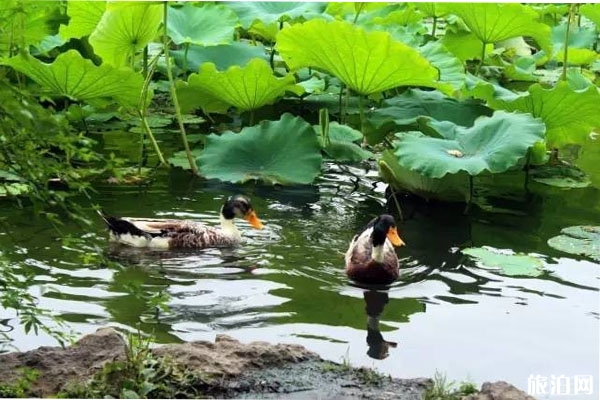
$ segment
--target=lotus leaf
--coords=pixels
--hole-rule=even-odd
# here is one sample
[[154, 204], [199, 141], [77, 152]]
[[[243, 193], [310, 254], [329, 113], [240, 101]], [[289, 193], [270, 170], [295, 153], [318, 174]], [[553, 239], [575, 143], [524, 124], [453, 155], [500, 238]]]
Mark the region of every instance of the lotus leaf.
[[137, 51], [141, 50], [157, 35], [157, 31], [163, 17], [162, 4], [147, 2], [121, 2], [117, 3], [108, 3], [105, 11], [95, 30], [90, 34], [89, 41], [97, 55], [101, 57], [104, 63], [119, 67], [127, 64]]
[[575, 164], [586, 173], [592, 183], [596, 188], [600, 189], [600, 163], [597, 161], [600, 160], [600, 143], [598, 139], [594, 140], [590, 138], [585, 142], [584, 142], [580, 150]]
[[580, 7], [579, 10], [581, 14], [592, 21], [596, 25], [597, 29], [600, 29], [600, 4], [585, 4]]
[[544, 165], [535, 169], [530, 172], [530, 176], [534, 181], [551, 186], [565, 188], [583, 188], [589, 186], [591, 182], [588, 176], [583, 172], [577, 168], [565, 165]]
[[526, 114], [500, 112], [496, 112], [490, 117], [483, 117], [477, 120], [472, 127], [466, 128], [449, 123], [443, 124], [431, 124], [444, 138], [436, 138], [411, 134], [402, 134], [397, 142], [395, 153], [401, 166], [432, 178], [438, 178], [461, 171], [465, 171], [472, 175], [476, 175], [486, 170], [492, 173], [498, 173], [506, 171], [526, 155], [528, 149], [543, 138], [545, 128], [541, 120], [533, 118]]
[[559, 82], [554, 88], [545, 89], [539, 84], [535, 84], [530, 87], [527, 94], [510, 99], [488, 98], [488, 102], [493, 108], [530, 113], [535, 117], [541, 118], [547, 126], [546, 140], [548, 147], [557, 147], [564, 144], [573, 143], [583, 143], [594, 128], [600, 127], [600, 94], [595, 86], [591, 86], [584, 90], [573, 90], [567, 82]]
[[349, 23], [342, 21], [327, 22], [322, 20], [314, 20], [282, 29], [277, 38], [277, 47], [282, 58], [293, 71], [305, 67], [311, 67], [323, 70], [336, 76], [345, 84], [360, 94], [367, 95], [384, 91], [398, 86], [409, 85], [432, 87], [437, 86], [438, 71], [422, 56], [415, 50], [399, 42], [394, 41], [387, 32], [368, 32]]
[[207, 46], [211, 46], [231, 43], [238, 20], [234, 12], [229, 8], [223, 5], [211, 4], [207, 3], [197, 6], [189, 1], [179, 8], [169, 7], [168, 12], [168, 33], [174, 43], [179, 44], [193, 44]]
[[80, 38], [91, 34], [95, 29], [102, 17], [106, 8], [106, 1], [69, 1], [67, 4], [67, 13], [69, 17], [69, 21], [68, 25], [61, 25], [59, 29], [60, 36], [65, 39], [76, 38]]
[[600, 226], [573, 226], [561, 229], [561, 234], [550, 239], [547, 242], [549, 246], [563, 252], [589, 257], [599, 262], [600, 262]]
[[221, 135], [209, 135], [204, 149], [198, 160], [201, 173], [207, 178], [213, 178], [225, 181], [236, 182], [243, 182], [255, 179], [274, 184], [310, 184], [319, 173], [322, 160], [318, 139], [312, 127], [300, 117], [294, 117], [290, 114], [284, 113], [279, 121], [263, 121], [258, 125], [242, 129], [241, 133], [227, 132]]
[[[585, 65], [590, 64], [598, 58], [598, 54], [593, 49], [597, 36], [593, 28], [572, 26], [569, 30], [568, 43], [568, 63], [571, 65]], [[553, 55], [553, 59], [560, 62], [563, 62], [564, 43], [566, 34], [567, 23], [552, 27]]]
[[320, 17], [325, 18], [324, 13], [327, 3], [307, 2], [232, 2], [227, 5], [235, 11], [242, 23], [243, 28], [248, 29], [255, 21], [259, 21], [266, 25], [281, 21], [294, 19], [299, 17], [310, 18]]
[[291, 74], [281, 78], [276, 77], [266, 61], [259, 59], [253, 59], [244, 67], [235, 66], [231, 67], [224, 72], [218, 72], [214, 63], [206, 63], [202, 65], [198, 74], [191, 74], [188, 80], [189, 89], [200, 91], [195, 104], [206, 108], [206, 100], [199, 94], [206, 93], [210, 96], [210, 100], [216, 100], [235, 107], [241, 111], [254, 110], [264, 105], [273, 103], [287, 91], [300, 95], [303, 91], [302, 87], [295, 84], [295, 78]]
[[550, 27], [538, 21], [539, 15], [529, 6], [514, 3], [510, 4], [484, 3], [453, 3], [446, 5], [448, 12], [459, 16], [474, 34], [484, 43], [488, 44], [519, 36], [528, 36], [534, 38], [540, 47], [550, 54], [551, 52]]
[[416, 7], [423, 12], [426, 16], [438, 18], [447, 15], [446, 5], [444, 3], [434, 2], [423, 2], [418, 4], [417, 2]]
[[500, 270], [502, 274], [510, 276], [539, 276], [543, 271], [543, 262], [538, 258], [529, 255], [518, 253], [513, 253], [512, 251], [500, 250], [485, 246], [480, 248], [465, 248], [462, 253], [470, 256], [477, 260], [479, 267]]
[[322, 137], [321, 127], [315, 124], [314, 128], [319, 134], [321, 145], [326, 154], [333, 159], [340, 161], [360, 161], [365, 160], [373, 156], [372, 153], [362, 148], [354, 142], [364, 139], [362, 133], [346, 125], [342, 125], [336, 122], [329, 123], [328, 141]]
[[65, 96], [72, 99], [89, 101], [110, 98], [125, 106], [136, 107], [139, 103], [144, 78], [130, 69], [118, 69], [108, 65], [95, 66], [90, 60], [85, 59], [74, 49], [61, 54], [49, 65], [28, 55], [24, 54], [10, 58], [3, 63], [26, 75], [56, 96]]
[[438, 89], [446, 93], [451, 94], [455, 91], [460, 90], [465, 84], [465, 69], [462, 61], [448, 51], [440, 42], [430, 42], [423, 46], [415, 49], [423, 56], [435, 67], [439, 70], [440, 78]]
[[0, 52], [3, 54], [8, 54], [10, 50], [14, 50], [14, 46], [18, 44], [25, 49], [30, 45], [36, 45], [46, 37], [52, 34], [50, 27], [51, 18], [58, 14], [60, 4], [57, 2], [37, 2], [27, 1], [4, 0], [0, 2]]
[[[481, 59], [482, 49], [483, 44], [479, 38], [474, 33], [462, 30], [453, 29], [450, 26], [440, 41], [444, 47], [457, 57], [464, 62], [468, 60]], [[489, 54], [493, 48], [493, 44], [486, 44], [486, 54]]]
[[[255, 46], [244, 42], [235, 42], [230, 44], [205, 47], [194, 45], [190, 45], [187, 55], [187, 69], [194, 72], [199, 70], [200, 66], [207, 62], [213, 62], [218, 70], [225, 70], [230, 67], [236, 65], [243, 67], [250, 61], [255, 58], [262, 58], [266, 60], [266, 54], [264, 46], [259, 44]], [[186, 63], [185, 59], [186, 55], [185, 50], [176, 50], [170, 52], [179, 67], [183, 68]]]

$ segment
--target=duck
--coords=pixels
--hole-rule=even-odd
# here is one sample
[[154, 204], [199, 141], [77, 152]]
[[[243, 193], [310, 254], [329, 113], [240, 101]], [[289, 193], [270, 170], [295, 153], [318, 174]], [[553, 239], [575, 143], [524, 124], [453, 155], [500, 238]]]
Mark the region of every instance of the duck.
[[188, 220], [137, 218], [108, 216], [101, 210], [97, 210], [109, 230], [109, 241], [140, 248], [171, 249], [194, 249], [232, 247], [241, 243], [242, 239], [240, 232], [234, 223], [236, 217], [244, 219], [255, 229], [263, 229], [264, 227], [253, 208], [250, 199], [243, 195], [237, 195], [227, 198], [220, 210], [220, 227], [211, 227], [199, 222]]
[[399, 276], [398, 258], [394, 246], [399, 247], [405, 245], [404, 241], [399, 237], [395, 220], [391, 215], [383, 214], [369, 221], [364, 230], [354, 236], [345, 255], [345, 271], [347, 276], [355, 282], [363, 284], [388, 285], [394, 282]]

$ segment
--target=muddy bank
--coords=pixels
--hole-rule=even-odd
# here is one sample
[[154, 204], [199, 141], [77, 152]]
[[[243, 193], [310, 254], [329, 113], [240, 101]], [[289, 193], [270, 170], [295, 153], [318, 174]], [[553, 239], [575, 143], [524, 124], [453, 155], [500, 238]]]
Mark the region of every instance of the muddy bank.
[[[318, 355], [298, 345], [255, 342], [244, 344], [226, 335], [217, 335], [215, 342], [201, 341], [160, 346], [149, 350], [153, 359], [162, 360], [169, 366], [175, 366], [197, 377], [193, 396], [185, 396], [184, 391], [180, 397], [254, 398], [389, 399], [421, 400], [433, 383], [431, 379], [398, 379], [385, 376], [367, 368], [355, 368], [322, 360]], [[26, 389], [24, 395], [30, 397], [51, 397], [67, 390], [74, 385], [87, 385], [108, 363], [124, 363], [128, 356], [128, 346], [122, 335], [111, 328], [104, 328], [85, 336], [69, 348], [45, 347], [22, 353], [17, 352], [0, 355], [0, 385], [14, 385], [22, 376], [24, 368], [37, 371], [37, 376]], [[506, 382], [484, 383], [481, 393], [471, 396], [468, 400], [532, 400], [526, 394]]]

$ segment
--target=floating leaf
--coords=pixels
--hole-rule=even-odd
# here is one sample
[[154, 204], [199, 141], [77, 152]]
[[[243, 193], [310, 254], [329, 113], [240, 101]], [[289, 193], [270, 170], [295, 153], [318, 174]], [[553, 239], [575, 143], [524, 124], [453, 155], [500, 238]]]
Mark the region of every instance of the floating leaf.
[[346, 125], [342, 125], [336, 122], [329, 123], [328, 142], [322, 138], [321, 126], [315, 124], [314, 129], [318, 132], [321, 139], [321, 144], [326, 154], [333, 159], [340, 161], [360, 161], [365, 160], [373, 156], [373, 154], [359, 146], [356, 142], [363, 139], [362, 133]]
[[283, 29], [277, 37], [277, 47], [281, 56], [293, 71], [303, 67], [311, 67], [323, 70], [334, 75], [352, 89], [362, 95], [373, 94], [399, 86], [408, 85], [435, 87], [438, 71], [422, 56], [414, 49], [392, 39], [388, 33], [380, 32], [368, 32], [349, 23], [341, 21], [328, 22], [321, 20], [314, 20]]
[[205, 147], [200, 156], [198, 162], [201, 173], [207, 178], [213, 178], [233, 182], [243, 182], [255, 179], [274, 184], [310, 184], [319, 173], [322, 160], [321, 149], [314, 130], [308, 123], [301, 118], [284, 113], [279, 121], [263, 121], [258, 125], [242, 129], [241, 133], [227, 132], [221, 135], [208, 135]]
[[432, 178], [438, 178], [461, 171], [465, 171], [472, 175], [476, 175], [486, 170], [492, 173], [498, 173], [506, 171], [526, 155], [528, 149], [543, 138], [545, 127], [541, 121], [525, 114], [500, 112], [496, 112], [490, 117], [483, 117], [477, 120], [472, 127], [466, 128], [449, 123], [430, 124], [441, 134], [443, 138], [438, 138], [408, 134], [401, 135], [398, 141], [395, 153], [401, 166]]
[[111, 98], [122, 105], [135, 107], [139, 103], [143, 82], [143, 77], [129, 69], [119, 69], [106, 65], [96, 66], [89, 60], [83, 58], [76, 50], [70, 50], [56, 57], [53, 63], [49, 64], [44, 63], [28, 55], [23, 54], [6, 60], [1, 64], [8, 65], [26, 75], [56, 96], [64, 96], [76, 100], [83, 100], [87, 101]]
[[561, 229], [561, 235], [556, 236], [548, 240], [548, 245], [553, 248], [571, 254], [589, 257], [599, 262], [600, 262], [600, 226], [573, 226]]
[[474, 34], [484, 43], [488, 44], [519, 36], [528, 36], [534, 38], [542, 49], [551, 54], [550, 28], [545, 24], [538, 22], [538, 14], [530, 6], [513, 3], [509, 4], [487, 3], [453, 3], [446, 5], [448, 12], [459, 16]]
[[106, 8], [106, 1], [68, 1], [67, 6], [67, 13], [69, 17], [69, 21], [68, 25], [61, 25], [59, 29], [60, 36], [65, 39], [76, 38], [80, 38], [91, 34], [95, 29], [102, 17]]
[[[198, 71], [201, 65], [207, 62], [211, 62], [215, 64], [216, 68], [221, 71], [235, 65], [243, 67], [247, 65], [253, 58], [260, 58], [267, 59], [265, 49], [263, 45], [259, 44], [255, 46], [245, 42], [235, 42], [230, 44], [205, 47], [194, 45], [190, 45], [187, 55], [187, 70], [195, 72]], [[176, 50], [170, 52], [179, 67], [184, 69], [186, 53], [185, 50]]]
[[500, 250], [485, 246], [480, 248], [467, 248], [462, 250], [462, 253], [473, 257], [478, 263], [479, 267], [499, 270], [502, 274], [510, 276], [539, 276], [543, 271], [543, 262], [539, 258], [519, 253], [513, 253], [512, 251]]
[[588, 176], [583, 172], [577, 168], [565, 165], [544, 165], [530, 171], [530, 176], [534, 181], [551, 186], [565, 188], [582, 188], [590, 186], [591, 182]]
[[238, 20], [234, 12], [229, 8], [223, 5], [204, 3], [198, 6], [191, 2], [187, 2], [180, 8], [169, 7], [168, 12], [168, 33], [174, 43], [179, 45], [185, 43], [206, 46], [211, 46], [231, 43]]
[[95, 30], [90, 34], [89, 41], [97, 55], [101, 57], [104, 63], [116, 66], [125, 66], [135, 54], [146, 46], [157, 35], [157, 31], [163, 17], [162, 4], [147, 2], [119, 2], [117, 3], [108, 3], [105, 11]]
[[234, 2], [228, 3], [229, 7], [234, 10], [242, 22], [242, 26], [246, 29], [250, 27], [255, 21], [259, 21], [266, 25], [276, 22], [289, 20], [301, 17], [308, 19], [318, 17], [326, 17], [323, 13], [328, 3], [306, 2], [252, 2]]
[[[267, 62], [260, 59], [254, 59], [244, 67], [235, 66], [231, 67], [224, 72], [218, 72], [214, 63], [206, 63], [201, 66], [199, 74], [191, 74], [188, 80], [188, 89], [200, 91], [194, 103], [205, 108], [207, 100], [200, 94], [206, 93], [210, 96], [208, 100], [212, 102], [216, 99], [221, 102], [235, 107], [241, 111], [253, 110], [267, 104], [272, 104], [287, 91], [300, 95], [303, 91], [302, 87], [296, 85], [294, 76], [290, 74], [282, 78], [275, 77]], [[195, 100], [190, 98], [188, 104]]]

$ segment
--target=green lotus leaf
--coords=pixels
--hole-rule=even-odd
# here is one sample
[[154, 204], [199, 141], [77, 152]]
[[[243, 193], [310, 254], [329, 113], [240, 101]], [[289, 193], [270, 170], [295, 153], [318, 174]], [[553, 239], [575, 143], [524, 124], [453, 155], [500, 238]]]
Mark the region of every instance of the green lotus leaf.
[[548, 245], [553, 248], [571, 254], [589, 257], [599, 262], [600, 262], [600, 226], [573, 226], [561, 229], [561, 235], [556, 236], [548, 240]]
[[206, 63], [202, 65], [198, 74], [191, 74], [188, 80], [189, 89], [195, 89], [199, 91], [196, 104], [203, 107], [205, 100], [201, 98], [201, 94], [207, 93], [211, 98], [235, 107], [241, 111], [254, 110], [264, 105], [272, 104], [287, 91], [300, 95], [303, 91], [302, 87], [295, 84], [295, 78], [291, 74], [281, 78], [277, 78], [266, 61], [259, 59], [253, 59], [245, 67], [233, 66], [223, 72], [218, 72], [214, 63]]
[[530, 87], [527, 94], [523, 96], [518, 96], [512, 99], [489, 98], [488, 102], [493, 108], [511, 111], [521, 111], [542, 119], [547, 126], [546, 140], [549, 147], [558, 147], [563, 144], [574, 143], [583, 143], [594, 128], [600, 127], [600, 114], [599, 110], [600, 94], [595, 86], [591, 86], [584, 90], [573, 90], [567, 82], [559, 82], [554, 88], [545, 89], [539, 84], [535, 84]]
[[238, 20], [234, 12], [229, 8], [223, 5], [202, 3], [199, 7], [189, 2], [178, 8], [169, 7], [168, 12], [168, 33], [173, 42], [180, 45], [185, 43], [206, 46], [211, 46], [231, 43]]
[[596, 188], [600, 189], [600, 163], [597, 161], [600, 160], [600, 142], [597, 138], [595, 139], [590, 138], [585, 141], [580, 149], [576, 162], [577, 167], [586, 173], [592, 183]]
[[182, 113], [187, 113], [193, 110], [200, 108], [206, 113], [219, 113], [223, 114], [227, 112], [230, 107], [230, 104], [214, 96], [212, 90], [204, 87], [192, 84], [194, 81], [185, 82], [178, 79], [175, 83], [176, 90]]
[[551, 54], [550, 28], [545, 24], [538, 22], [539, 14], [529, 6], [513, 3], [509, 4], [487, 3], [453, 3], [446, 5], [448, 12], [459, 16], [473, 33], [484, 43], [488, 44], [519, 36], [525, 36], [532, 37], [547, 54]]
[[433, 17], [437, 18], [445, 16], [447, 13], [446, 5], [444, 3], [434, 2], [424, 2], [420, 3], [416, 3], [415, 6], [425, 14], [429, 17]]
[[116, 3], [108, 3], [105, 11], [95, 30], [89, 35], [89, 41], [97, 55], [101, 57], [104, 63], [119, 67], [127, 64], [135, 54], [146, 46], [152, 40], [156, 37], [158, 28], [163, 18], [163, 7], [161, 3], [141, 2], [120, 2]]
[[544, 165], [530, 171], [530, 176], [534, 181], [551, 186], [563, 188], [582, 188], [590, 186], [591, 182], [588, 176], [583, 172], [577, 168], [566, 165]]
[[584, 16], [590, 20], [596, 25], [597, 29], [600, 29], [600, 4], [586, 4], [579, 7], [579, 12]]
[[[569, 65], [585, 65], [590, 64], [598, 58], [598, 53], [592, 49], [597, 38], [597, 34], [592, 27], [580, 27], [574, 26], [569, 28], [568, 47], [568, 61]], [[556, 61], [562, 62], [564, 54], [564, 42], [566, 35], [567, 24], [565, 23], [552, 28], [553, 53], [552, 58]]]
[[59, 2], [40, 1], [36, 2], [20, 0], [2, 0], [0, 4], [0, 54], [7, 55], [10, 51], [14, 51], [14, 46], [18, 44], [24, 51], [30, 45], [37, 45], [47, 36], [53, 34], [50, 24], [52, 19], [57, 17], [61, 6]]
[[65, 39], [76, 38], [80, 38], [89, 35], [95, 30], [105, 11], [106, 7], [106, 1], [68, 1], [67, 6], [67, 13], [69, 17], [69, 21], [68, 25], [61, 25], [59, 29], [60, 36]]
[[[230, 44], [205, 47], [204, 46], [190, 45], [187, 54], [187, 70], [192, 71], [198, 71], [201, 65], [207, 62], [213, 62], [218, 70], [225, 70], [230, 67], [236, 65], [243, 67], [251, 60], [255, 58], [260, 58], [267, 59], [264, 46], [260, 44], [255, 46], [245, 42], [235, 42]], [[179, 67], [183, 69], [186, 64], [186, 50], [176, 50], [170, 52]]]
[[250, 27], [255, 21], [259, 21], [266, 25], [276, 22], [295, 19], [301, 17], [308, 19], [319, 17], [327, 17], [323, 14], [328, 3], [306, 2], [232, 2], [227, 4], [230, 8], [234, 10], [240, 19], [242, 26], [246, 29]]
[[[444, 46], [448, 50], [462, 61], [464, 62], [468, 60], [481, 59], [482, 49], [483, 43], [474, 33], [462, 30], [454, 29], [451, 27], [446, 30], [446, 34], [442, 37], [441, 42]], [[485, 53], [488, 54], [493, 50], [493, 44], [486, 44], [486, 49]]]
[[346, 125], [342, 125], [336, 122], [329, 123], [328, 141], [322, 137], [321, 125], [316, 125], [312, 127], [318, 132], [321, 145], [326, 154], [331, 158], [338, 161], [349, 161], [353, 162], [362, 161], [370, 158], [374, 155], [361, 147], [356, 142], [363, 140], [363, 134], [359, 131], [352, 128]]
[[121, 105], [135, 107], [139, 104], [144, 77], [127, 68], [118, 69], [108, 65], [95, 66], [90, 60], [84, 58], [75, 50], [70, 50], [56, 57], [53, 63], [47, 64], [28, 55], [23, 54], [11, 58], [1, 63], [9, 66], [26, 75], [47, 90], [54, 96], [65, 96], [71, 99], [82, 101], [90, 101], [104, 99], [112, 99]]
[[463, 64], [460, 59], [455, 56], [450, 52], [439, 42], [430, 42], [423, 46], [415, 49], [429, 61], [432, 65], [438, 69], [440, 75], [439, 80], [440, 82], [438, 88], [445, 93], [451, 94], [455, 91], [460, 90], [465, 84], [465, 69]]
[[462, 250], [462, 253], [471, 256], [478, 262], [478, 266], [484, 268], [498, 270], [504, 275], [513, 276], [539, 276], [543, 271], [543, 261], [533, 256], [504, 250], [503, 251], [486, 246], [479, 248], [467, 248]]
[[438, 178], [464, 170], [473, 176], [485, 171], [496, 173], [504, 172], [513, 166], [527, 154], [527, 150], [537, 142], [543, 139], [545, 127], [541, 120], [532, 118], [530, 115], [497, 111], [490, 117], [483, 117], [477, 120], [472, 127], [466, 128], [449, 123], [441, 124], [430, 124], [438, 129], [442, 138], [438, 138], [408, 134], [402, 134], [396, 144], [395, 154], [401, 166], [432, 178]]
[[349, 87], [360, 94], [367, 95], [384, 91], [395, 87], [410, 85], [432, 87], [437, 86], [438, 71], [422, 56], [415, 49], [391, 39], [389, 33], [379, 32], [368, 32], [349, 23], [342, 21], [327, 22], [322, 20], [313, 20], [283, 29], [277, 36], [277, 47], [282, 58], [293, 71], [305, 67], [312, 67], [333, 74]]
[[301, 118], [284, 113], [279, 121], [263, 121], [258, 125], [244, 128], [240, 133], [228, 132], [221, 135], [208, 135], [205, 147], [198, 160], [200, 171], [206, 178], [232, 182], [243, 182], [256, 179], [273, 184], [310, 184], [320, 172], [322, 159], [320, 146], [315, 132], [311, 126]]
[[416, 8], [414, 4], [408, 3], [400, 4], [399, 3], [388, 5], [392, 9], [383, 8], [367, 14], [364, 19], [372, 21], [374, 24], [383, 25], [398, 25], [403, 26], [413, 24], [423, 20], [424, 16], [418, 8]]

